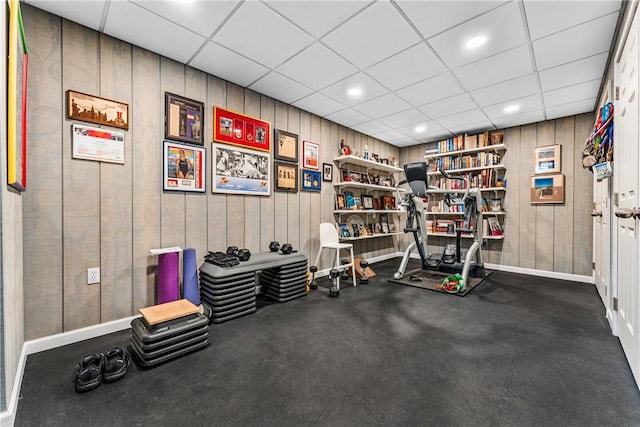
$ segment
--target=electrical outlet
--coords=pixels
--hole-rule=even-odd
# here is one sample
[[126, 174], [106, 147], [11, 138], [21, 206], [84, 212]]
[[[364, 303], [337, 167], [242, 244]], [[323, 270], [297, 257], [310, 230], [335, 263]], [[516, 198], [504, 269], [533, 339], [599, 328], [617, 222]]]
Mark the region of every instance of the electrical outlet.
[[100, 268], [91, 268], [87, 269], [87, 282], [90, 286], [92, 284], [96, 284], [100, 283]]

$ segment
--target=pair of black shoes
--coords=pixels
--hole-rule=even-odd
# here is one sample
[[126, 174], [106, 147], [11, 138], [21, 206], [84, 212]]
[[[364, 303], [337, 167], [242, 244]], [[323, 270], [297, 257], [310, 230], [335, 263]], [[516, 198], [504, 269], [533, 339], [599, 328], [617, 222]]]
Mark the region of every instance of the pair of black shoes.
[[75, 385], [76, 392], [85, 392], [96, 388], [103, 382], [113, 382], [119, 380], [126, 374], [130, 361], [130, 356], [126, 349], [117, 347], [105, 353], [95, 353], [87, 356], [76, 366]]

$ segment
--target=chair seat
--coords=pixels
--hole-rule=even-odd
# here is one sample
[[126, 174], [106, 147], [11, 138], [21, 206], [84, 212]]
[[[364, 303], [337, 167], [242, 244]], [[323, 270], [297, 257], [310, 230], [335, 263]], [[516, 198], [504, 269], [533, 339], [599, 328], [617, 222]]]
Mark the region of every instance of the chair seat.
[[323, 247], [335, 249], [344, 249], [349, 248], [353, 245], [352, 244], [340, 243], [326, 243], [322, 245]]

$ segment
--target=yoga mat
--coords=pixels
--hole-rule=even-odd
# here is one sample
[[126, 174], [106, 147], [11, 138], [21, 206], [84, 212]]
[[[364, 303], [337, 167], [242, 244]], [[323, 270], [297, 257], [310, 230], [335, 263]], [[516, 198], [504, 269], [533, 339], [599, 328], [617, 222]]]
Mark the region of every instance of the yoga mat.
[[179, 252], [172, 252], [158, 255], [158, 274], [157, 278], [158, 282], [157, 297], [157, 303], [160, 304], [177, 300], [179, 299]]
[[186, 248], [183, 252], [183, 297], [196, 305], [200, 304], [196, 258], [196, 250], [193, 248]]

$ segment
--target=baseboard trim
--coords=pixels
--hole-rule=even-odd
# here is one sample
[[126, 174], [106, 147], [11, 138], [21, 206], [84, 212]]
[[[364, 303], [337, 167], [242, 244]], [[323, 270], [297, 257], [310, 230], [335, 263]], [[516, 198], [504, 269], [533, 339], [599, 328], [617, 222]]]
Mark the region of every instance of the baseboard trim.
[[[369, 258], [365, 259], [371, 264], [383, 261], [397, 257], [401, 257], [403, 254], [403, 252], [395, 252], [393, 253]], [[316, 273], [316, 277], [324, 277], [329, 275], [331, 268], [320, 270]]]
[[15, 422], [15, 417], [17, 410], [18, 401], [20, 394], [23, 377], [25, 369], [27, 356], [26, 351], [26, 346], [23, 345], [19, 359], [11, 395], [7, 403], [7, 409], [0, 414], [0, 426], [5, 427], [12, 427]]
[[489, 263], [485, 263], [485, 268], [498, 271], [503, 271], [549, 278], [586, 283], [595, 284], [595, 280], [593, 276], [588, 276], [565, 273], [549, 271], [510, 266]]

